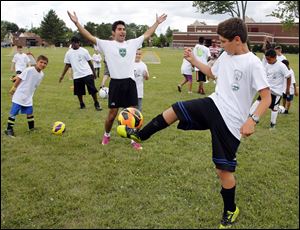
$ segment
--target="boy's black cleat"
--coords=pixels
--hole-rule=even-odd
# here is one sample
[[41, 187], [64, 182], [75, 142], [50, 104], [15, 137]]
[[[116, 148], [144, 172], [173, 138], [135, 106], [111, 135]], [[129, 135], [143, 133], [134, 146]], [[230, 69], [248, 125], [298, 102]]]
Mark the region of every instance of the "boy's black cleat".
[[7, 129], [9, 130], [5, 130], [5, 134], [10, 137], [15, 138], [15, 135], [13, 129]]
[[97, 111], [101, 111], [102, 109], [99, 103], [100, 102], [95, 102], [94, 104], [95, 108]]
[[80, 103], [80, 109], [85, 109], [86, 107], [84, 103]]

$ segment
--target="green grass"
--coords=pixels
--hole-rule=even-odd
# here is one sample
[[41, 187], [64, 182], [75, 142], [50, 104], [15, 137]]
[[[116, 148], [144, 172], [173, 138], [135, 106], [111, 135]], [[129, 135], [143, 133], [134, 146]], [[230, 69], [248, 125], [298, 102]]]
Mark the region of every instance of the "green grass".
[[[64, 66], [63, 61], [66, 48], [32, 48], [31, 52], [36, 56], [43, 54], [49, 57], [49, 64], [45, 72], [45, 78], [34, 95], [34, 106], [35, 124], [39, 130], [35, 133], [28, 133], [25, 115], [17, 116], [15, 131], [17, 136], [14, 140], [4, 135], [11, 102], [8, 92], [11, 86], [9, 69], [12, 57], [12, 49], [6, 48], [1, 51], [1, 228], [166, 228], [170, 229], [183, 228], [214, 228], [218, 227], [223, 207], [220, 191], [220, 186], [211, 158], [211, 140], [209, 131], [180, 131], [174, 125], [156, 134], [143, 144], [143, 150], [139, 152], [133, 150], [130, 145], [130, 141], [117, 136], [115, 122], [112, 132], [112, 138], [109, 146], [101, 146], [101, 140], [104, 130], [104, 123], [107, 113], [107, 100], [101, 101], [104, 111], [95, 111], [90, 95], [85, 97], [87, 109], [79, 111], [79, 104], [70, 87], [73, 83], [66, 77], [60, 85], [58, 80]], [[237, 188], [236, 201], [241, 213], [234, 228], [279, 228], [294, 229], [299, 228], [299, 99], [295, 97], [289, 115], [279, 115], [277, 129], [273, 132], [269, 132], [270, 111], [268, 111], [256, 128], [256, 133], [247, 139], [243, 139], [238, 152], [238, 166], [235, 175], [237, 179]], [[145, 95], [143, 103], [143, 115], [146, 122], [178, 100], [197, 98], [198, 94], [188, 94], [185, 85], [181, 94], [177, 92], [177, 85], [182, 79], [180, 70], [183, 54], [182, 50], [164, 49], [148, 49], [157, 53], [161, 61], [161, 65], [149, 64], [150, 80], [145, 82]], [[51, 134], [52, 123], [59, 120], [65, 122], [67, 129], [63, 136], [55, 136]], [[299, 55], [286, 55], [289, 60], [299, 83]], [[207, 93], [213, 92], [214, 83], [205, 84]], [[96, 79], [96, 83], [99, 87], [101, 79]], [[193, 88], [196, 93], [197, 86], [195, 82]]]

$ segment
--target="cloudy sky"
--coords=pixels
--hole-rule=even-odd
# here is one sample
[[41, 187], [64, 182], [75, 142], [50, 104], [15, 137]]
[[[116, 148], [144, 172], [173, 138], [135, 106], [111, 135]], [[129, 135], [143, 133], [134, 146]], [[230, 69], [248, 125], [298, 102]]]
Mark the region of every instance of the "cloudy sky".
[[[211, 15], [198, 13], [196, 8], [192, 6], [192, 1], [115, 1], [111, 2], [105, 1], [76, 1], [72, 2], [56, 1], [1, 1], [1, 20], [4, 20], [15, 23], [21, 28], [25, 28], [38, 27], [43, 19], [43, 15], [47, 14], [50, 9], [54, 10], [60, 19], [64, 20], [67, 26], [73, 30], [77, 29], [67, 15], [67, 10], [72, 12], [75, 11], [81, 24], [92, 22], [99, 24], [103, 23], [112, 23], [117, 20], [122, 20], [126, 23], [134, 23], [140, 25], [147, 25], [151, 26], [155, 21], [156, 13], [159, 15], [165, 13], [169, 16], [166, 21], [158, 27], [156, 34], [165, 33], [166, 29], [170, 26], [171, 29], [177, 29], [182, 32], [186, 32], [187, 25], [192, 24], [195, 20], [204, 21], [208, 24], [216, 25], [220, 22], [230, 17], [230, 15]], [[253, 18], [257, 22], [280, 22], [277, 18], [265, 16], [269, 14], [276, 8], [278, 1], [248, 1], [246, 16]]]

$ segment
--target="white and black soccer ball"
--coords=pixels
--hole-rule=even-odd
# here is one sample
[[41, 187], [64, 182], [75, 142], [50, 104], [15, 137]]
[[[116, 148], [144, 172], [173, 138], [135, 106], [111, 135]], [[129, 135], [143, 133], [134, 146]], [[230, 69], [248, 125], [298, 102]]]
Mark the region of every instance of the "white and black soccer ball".
[[278, 113], [284, 114], [285, 112], [285, 107], [281, 105], [278, 107]]
[[108, 87], [103, 87], [99, 90], [99, 94], [100, 98], [105, 99], [108, 97], [109, 89]]

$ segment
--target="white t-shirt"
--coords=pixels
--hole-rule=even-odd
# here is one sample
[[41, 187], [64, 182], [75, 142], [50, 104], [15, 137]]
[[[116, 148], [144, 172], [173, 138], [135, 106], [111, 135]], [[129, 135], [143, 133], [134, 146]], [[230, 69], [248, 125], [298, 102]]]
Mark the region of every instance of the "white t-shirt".
[[277, 54], [276, 58], [278, 62], [279, 60], [281, 62], [283, 60], [287, 60], [287, 58], [283, 55], [278, 56]]
[[213, 100], [231, 133], [239, 140], [241, 139], [240, 128], [247, 120], [253, 99], [257, 91], [268, 87], [268, 83], [266, 78], [266, 74], [262, 64], [258, 57], [251, 52], [240, 55], [228, 55], [225, 50], [219, 57], [211, 69], [214, 76], [218, 76], [216, 83], [215, 92], [209, 96]]
[[33, 96], [36, 89], [41, 82], [44, 76], [44, 74], [42, 71], [38, 72], [35, 67], [27, 67], [18, 77], [22, 79], [22, 80], [18, 86], [12, 98], [12, 102], [16, 103], [23, 106], [32, 106], [33, 104]]
[[15, 63], [15, 69], [16, 71], [20, 71], [22, 72], [27, 66], [30, 62], [30, 60], [28, 56], [24, 53], [16, 53], [11, 61]]
[[268, 62], [265, 66], [265, 68], [267, 76], [268, 83], [269, 83], [272, 94], [280, 96], [282, 96], [283, 89], [284, 85], [285, 78], [286, 78], [290, 77], [290, 73], [288, 69], [285, 64], [277, 60], [274, 64], [269, 64]]
[[77, 50], [73, 49], [74, 48], [68, 50], [65, 55], [64, 62], [66, 64], [71, 64], [71, 65], [73, 72], [73, 79], [77, 79], [88, 76], [88, 75], [92, 75], [93, 73], [89, 64], [88, 63], [91, 59], [91, 57], [89, 53], [85, 48], [79, 47]]
[[[210, 56], [211, 56], [209, 48], [203, 45], [197, 44], [196, 44], [193, 50], [193, 53], [197, 60], [207, 65], [207, 61]], [[199, 69], [195, 67], [195, 70], [198, 71], [199, 71]]]
[[[296, 85], [295, 74], [294, 76], [294, 72], [290, 67], [289, 73], [290, 71], [291, 78], [290, 91], [290, 95], [294, 95], [295, 91], [294, 86], [295, 83]], [[287, 79], [289, 78], [285, 78], [284, 83], [283, 89], [283, 93], [286, 93]]]
[[192, 75], [192, 71], [193, 67], [192, 67], [191, 63], [184, 58], [181, 66], [181, 74], [188, 75]]
[[92, 58], [93, 62], [94, 68], [101, 68], [101, 62], [102, 58], [100, 54], [93, 54]]
[[107, 40], [96, 39], [97, 43], [97, 48], [99, 51], [104, 53], [105, 59], [107, 63], [111, 79], [121, 79], [132, 78], [134, 81], [134, 69], [133, 65], [135, 61], [136, 50], [141, 47], [144, 40], [144, 35], [140, 36], [140, 37], [122, 42], [121, 43], [114, 40], [113, 41]]
[[147, 72], [148, 74], [148, 70], [146, 64], [144, 62], [140, 61], [141, 62], [134, 62], [134, 73], [135, 79], [137, 90], [138, 98], [143, 98], [144, 90], [143, 91], [144, 85], [144, 73]]

